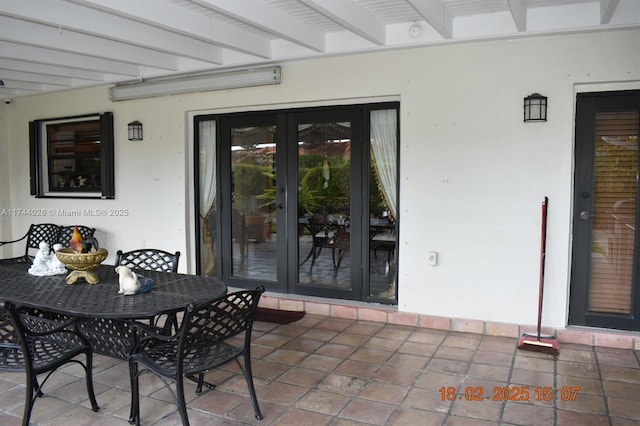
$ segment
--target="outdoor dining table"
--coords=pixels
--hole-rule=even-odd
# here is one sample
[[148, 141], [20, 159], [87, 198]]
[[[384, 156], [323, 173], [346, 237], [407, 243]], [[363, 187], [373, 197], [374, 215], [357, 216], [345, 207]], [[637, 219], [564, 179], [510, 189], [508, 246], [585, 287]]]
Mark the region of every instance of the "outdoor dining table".
[[89, 339], [95, 352], [125, 359], [135, 339], [136, 330], [132, 321], [151, 319], [164, 315], [172, 316], [183, 311], [189, 302], [199, 303], [208, 301], [227, 293], [227, 286], [217, 279], [204, 276], [178, 273], [149, 271], [139, 271], [138, 273], [153, 280], [153, 288], [150, 292], [126, 296], [118, 293], [119, 287], [118, 276], [115, 272], [115, 266], [101, 264], [95, 272], [99, 279], [98, 284], [90, 284], [82, 280], [72, 285], [66, 283], [65, 274], [49, 276], [35, 276], [28, 273], [31, 263], [15, 263], [11, 264], [0, 264], [0, 299], [12, 301], [16, 304], [59, 315], [78, 318], [80, 331]]

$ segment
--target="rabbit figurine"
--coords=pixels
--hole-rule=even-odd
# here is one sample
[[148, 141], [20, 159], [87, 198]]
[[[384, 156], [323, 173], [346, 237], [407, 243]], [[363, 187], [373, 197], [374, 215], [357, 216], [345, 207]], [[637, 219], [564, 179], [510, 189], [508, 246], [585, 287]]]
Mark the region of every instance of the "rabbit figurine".
[[137, 275], [129, 267], [125, 266], [118, 266], [114, 269], [119, 276], [119, 289], [118, 293], [125, 295], [135, 295], [142, 286]]

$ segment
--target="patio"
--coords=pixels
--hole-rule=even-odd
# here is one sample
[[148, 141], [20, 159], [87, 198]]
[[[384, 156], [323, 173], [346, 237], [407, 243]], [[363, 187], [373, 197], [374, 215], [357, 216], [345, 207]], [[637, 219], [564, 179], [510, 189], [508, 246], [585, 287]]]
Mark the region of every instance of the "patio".
[[[560, 355], [556, 358], [540, 353], [517, 350], [515, 338], [439, 330], [307, 314], [302, 320], [286, 325], [258, 322], [254, 326], [253, 365], [258, 396], [265, 420], [254, 420], [244, 380], [234, 363], [207, 375], [218, 387], [197, 397], [192, 384], [186, 384], [190, 419], [192, 425], [236, 424], [289, 425], [405, 424], [410, 425], [493, 425], [504, 424], [527, 425], [631, 425], [640, 423], [640, 406], [636, 403], [640, 388], [640, 351], [561, 343]], [[100, 411], [95, 414], [90, 410], [80, 368], [70, 367], [54, 376], [45, 388], [46, 395], [37, 401], [32, 417], [33, 425], [127, 425], [130, 399], [127, 362], [102, 356], [95, 356], [94, 379]], [[180, 418], [170, 397], [158, 379], [145, 374], [141, 379], [141, 403], [142, 423], [146, 425], [180, 424]], [[20, 424], [24, 395], [24, 375], [2, 373], [0, 377], [0, 423], [7, 426]], [[528, 385], [530, 394], [524, 401], [493, 401], [497, 388], [519, 389]], [[558, 391], [555, 397], [545, 402], [545, 386]], [[457, 388], [456, 400], [450, 401], [449, 387]], [[483, 399], [475, 402], [466, 400], [481, 393]]]

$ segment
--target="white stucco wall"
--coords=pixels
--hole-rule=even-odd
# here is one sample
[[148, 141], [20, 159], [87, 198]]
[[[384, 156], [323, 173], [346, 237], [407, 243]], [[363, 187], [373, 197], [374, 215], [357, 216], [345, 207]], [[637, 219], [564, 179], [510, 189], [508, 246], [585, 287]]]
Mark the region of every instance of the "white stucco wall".
[[[242, 89], [114, 103], [109, 101], [107, 87], [15, 99], [8, 113], [9, 170], [12, 208], [81, 209], [85, 208], [128, 209], [127, 217], [49, 217], [45, 220], [66, 224], [79, 222], [99, 228], [98, 239], [112, 252], [144, 245], [166, 247], [190, 253], [190, 194], [189, 115], [199, 111], [235, 111], [398, 99], [401, 103], [401, 136], [399, 288], [399, 311], [522, 324], [536, 323], [540, 234], [540, 205], [545, 195], [550, 199], [549, 212], [544, 324], [561, 328], [566, 322], [569, 286], [571, 240], [573, 136], [575, 88], [640, 88], [640, 31], [613, 32], [449, 45], [282, 63], [283, 81], [279, 86]], [[116, 200], [35, 199], [29, 195], [28, 120], [113, 110], [115, 123]], [[535, 91], [549, 97], [549, 122], [523, 124], [522, 99]], [[136, 119], [144, 123], [144, 142], [128, 142], [125, 123]], [[13, 233], [22, 233], [35, 218], [13, 217]], [[438, 251], [440, 263], [435, 267], [426, 266], [427, 251]], [[194, 263], [187, 256], [181, 270]]]
[[[2, 217], [1, 212], [2, 206], [10, 206], [10, 193], [9, 170], [8, 137], [9, 133], [8, 126], [8, 109], [10, 105], [3, 102], [0, 103], [0, 241], [5, 241], [10, 239], [11, 233], [11, 220], [9, 216]], [[0, 257], [3, 257], [4, 250], [0, 247]]]

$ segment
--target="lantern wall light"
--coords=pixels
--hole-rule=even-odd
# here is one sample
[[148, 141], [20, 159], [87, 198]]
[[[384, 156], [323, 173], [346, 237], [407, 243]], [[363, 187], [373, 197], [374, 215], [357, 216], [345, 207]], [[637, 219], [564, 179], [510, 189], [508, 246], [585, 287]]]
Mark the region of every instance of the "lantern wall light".
[[139, 141], [143, 140], [143, 128], [142, 123], [136, 120], [132, 122], [128, 123], [128, 139], [131, 141]]
[[524, 98], [524, 122], [547, 122], [547, 110], [548, 108], [547, 97], [543, 96], [538, 93], [534, 93]]

